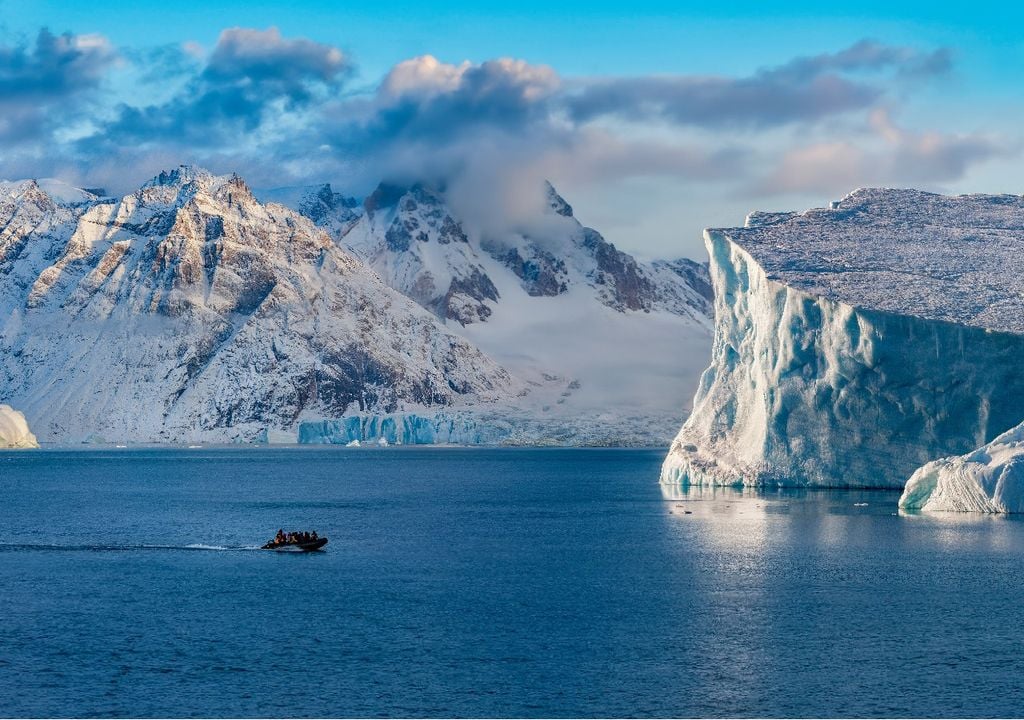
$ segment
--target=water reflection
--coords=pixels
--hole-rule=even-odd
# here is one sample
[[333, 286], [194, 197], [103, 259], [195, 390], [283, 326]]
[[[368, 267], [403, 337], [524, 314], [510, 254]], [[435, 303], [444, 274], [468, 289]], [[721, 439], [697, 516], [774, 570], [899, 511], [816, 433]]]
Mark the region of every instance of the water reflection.
[[965, 512], [931, 512], [907, 511], [901, 509], [898, 514], [913, 542], [928, 544], [945, 551], [956, 551], [965, 547], [980, 549], [1004, 551], [1019, 548], [1024, 527], [1020, 522], [1024, 519], [1021, 515]]
[[[677, 522], [700, 520], [700, 530], [689, 541], [721, 549], [778, 545], [794, 541], [812, 547], [856, 546], [877, 544], [880, 528], [899, 537], [902, 544], [943, 549], [966, 548], [1004, 549], [1019, 545], [1024, 535], [1023, 515], [941, 512], [908, 512], [898, 508], [899, 490], [813, 488], [684, 486], [679, 484], [661, 484], [660, 488], [669, 516]], [[722, 522], [707, 523], [708, 518]]]
[[737, 514], [748, 513], [756, 510], [764, 514], [788, 514], [794, 512], [841, 514], [891, 514], [896, 512], [900, 492], [895, 490], [811, 488], [720, 486], [689, 486], [677, 484], [660, 484], [662, 496], [666, 501], [692, 511], [719, 512], [728, 509]]

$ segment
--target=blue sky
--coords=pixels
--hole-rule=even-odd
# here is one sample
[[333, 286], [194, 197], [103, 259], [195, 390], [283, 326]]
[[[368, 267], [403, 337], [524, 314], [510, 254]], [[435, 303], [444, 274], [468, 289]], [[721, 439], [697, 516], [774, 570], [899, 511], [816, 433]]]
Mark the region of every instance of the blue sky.
[[[465, 189], [464, 204], [488, 204], [482, 185], [505, 197], [545, 175], [575, 204], [579, 216], [619, 245], [645, 255], [699, 255], [702, 226], [740, 223], [750, 209], [795, 209], [823, 203], [861, 184], [911, 185], [942, 191], [1021, 191], [1019, 123], [1024, 11], [1011, 4], [973, 9], [930, 3], [737, 3], [723, 4], [551, 2], [371, 3], [234, 1], [191, 5], [117, 0], [96, 4], [0, 0], [0, 87], [12, 88], [0, 104], [9, 119], [0, 129], [0, 176], [57, 175], [76, 182], [127, 188], [152, 170], [184, 160], [242, 172], [256, 184], [326, 180], [357, 195], [386, 175], [422, 175]], [[45, 66], [40, 28], [72, 40], [46, 45], [76, 56], [74, 76], [56, 78], [57, 66]], [[253, 65], [254, 52], [271, 53]], [[413, 61], [429, 54], [434, 64]]]

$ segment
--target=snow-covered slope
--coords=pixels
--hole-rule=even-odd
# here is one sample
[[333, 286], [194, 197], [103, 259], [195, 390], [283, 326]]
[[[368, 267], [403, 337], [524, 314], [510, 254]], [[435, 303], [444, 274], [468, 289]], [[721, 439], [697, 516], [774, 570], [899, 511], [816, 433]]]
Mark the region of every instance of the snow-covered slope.
[[445, 330], [430, 313], [381, 282], [380, 278], [303, 216], [278, 204], [260, 204], [239, 177], [216, 177], [195, 168], [183, 167], [159, 176], [125, 198], [71, 202], [54, 198], [33, 182], [4, 184], [0, 201], [0, 398], [24, 411], [41, 439], [64, 442], [90, 437], [141, 441], [252, 440], [276, 431], [295, 429], [306, 418], [338, 417], [352, 411], [374, 412], [512, 402], [528, 387], [464, 339]]
[[30, 430], [25, 418], [22, 413], [5, 404], [0, 404], [0, 449], [16, 449], [35, 448], [39, 447], [36, 437]]
[[[691, 397], [709, 350], [711, 289], [706, 266], [687, 259], [646, 264], [619, 250], [577, 220], [570, 205], [549, 185], [541, 188], [535, 213], [508, 224], [471, 222], [455, 211], [445, 191], [418, 184], [402, 187], [383, 184], [359, 207], [324, 186], [302, 193], [274, 193], [330, 231], [340, 245], [352, 250], [394, 287], [446, 321], [447, 325], [518, 375], [538, 383], [553, 383], [556, 393], [535, 391], [516, 405], [532, 418], [546, 418], [565, 429], [577, 422], [583, 441], [605, 444], [620, 438], [633, 444], [642, 436], [651, 444], [666, 443], [686, 412], [685, 399]], [[600, 418], [606, 429], [601, 437], [585, 432], [581, 418]]]
[[831, 207], [798, 214], [752, 214], [745, 228], [706, 231], [715, 295], [716, 326], [711, 365], [703, 374], [691, 414], [673, 444], [663, 468], [662, 482], [702, 484], [772, 484], [901, 487], [913, 470], [932, 459], [974, 449], [1024, 419], [1024, 375], [1019, 368], [1024, 351], [1024, 291], [1019, 258], [1024, 256], [1024, 200], [1015, 196], [946, 197], [906, 190], [859, 190]]
[[989, 443], [965, 455], [934, 460], [916, 470], [909, 480], [899, 501], [900, 508], [906, 510], [1000, 513], [1024, 513], [1024, 423], [1000, 435]]

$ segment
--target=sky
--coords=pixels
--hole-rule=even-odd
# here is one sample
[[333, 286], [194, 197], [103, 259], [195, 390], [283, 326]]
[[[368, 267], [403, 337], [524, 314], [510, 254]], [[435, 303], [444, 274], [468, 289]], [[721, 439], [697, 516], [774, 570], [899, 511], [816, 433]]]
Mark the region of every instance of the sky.
[[1022, 192], [1020, 109], [1024, 11], [1010, 4], [958, 6], [935, 3], [724, 3], [480, 2], [436, 4], [382, 0], [374, 3], [229, 1], [199, 4], [112, 0], [101, 4], [0, 0], [0, 178], [56, 177], [81, 186], [127, 192], [163, 169], [194, 162], [217, 172], [238, 172], [256, 188], [329, 182], [339, 191], [364, 196], [380, 181], [436, 183], [467, 213], [507, 225], [528, 211], [548, 178], [573, 205], [579, 218], [620, 247], [644, 257], [702, 256], [701, 228], [741, 224], [750, 210], [796, 210], [825, 204], [860, 186], [916, 187], [941, 192]]

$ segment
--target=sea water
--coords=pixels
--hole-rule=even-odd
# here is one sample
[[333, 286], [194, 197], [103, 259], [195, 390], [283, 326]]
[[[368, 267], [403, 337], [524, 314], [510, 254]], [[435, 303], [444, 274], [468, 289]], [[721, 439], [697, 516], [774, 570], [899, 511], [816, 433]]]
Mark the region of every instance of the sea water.
[[[182, 450], [32, 451], [0, 455], [0, 716], [969, 716], [1021, 716], [1024, 685], [1024, 523], [995, 516], [899, 516], [896, 492], [685, 490], [657, 485], [661, 450], [308, 449], [200, 449]], [[257, 550], [278, 529], [314, 529], [331, 538], [325, 552], [297, 556]]]

